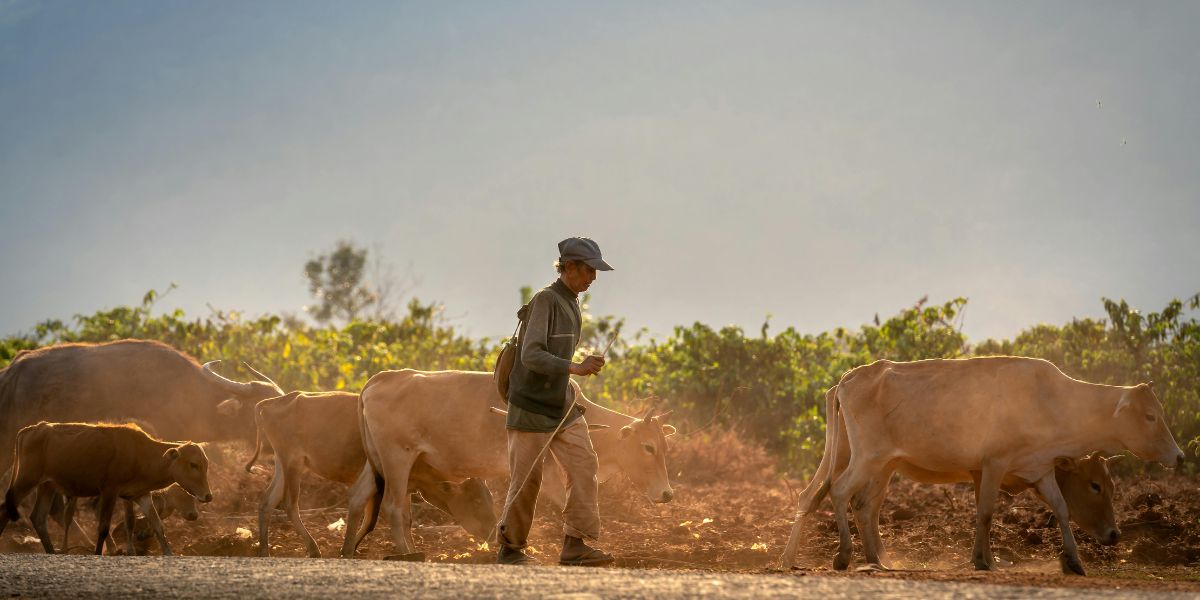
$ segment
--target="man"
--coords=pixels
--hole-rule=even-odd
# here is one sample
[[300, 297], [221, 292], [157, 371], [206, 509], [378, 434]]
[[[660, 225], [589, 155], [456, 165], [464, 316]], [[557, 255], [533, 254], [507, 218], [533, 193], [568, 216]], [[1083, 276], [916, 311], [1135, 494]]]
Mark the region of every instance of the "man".
[[510, 378], [507, 421], [508, 453], [511, 481], [499, 527], [499, 564], [528, 564], [534, 560], [523, 552], [532, 522], [547, 447], [566, 471], [567, 498], [563, 514], [565, 539], [559, 561], [561, 565], [598, 566], [613, 563], [612, 555], [586, 545], [584, 539], [595, 540], [601, 533], [597, 499], [597, 461], [582, 408], [574, 403], [574, 393], [569, 383], [570, 375], [588, 376], [600, 372], [606, 361], [595, 354], [578, 363], [572, 361], [581, 333], [581, 316], [578, 297], [595, 280], [597, 271], [613, 270], [603, 259], [598, 245], [589, 238], [572, 237], [558, 243], [559, 259], [554, 263], [560, 278], [533, 296]]

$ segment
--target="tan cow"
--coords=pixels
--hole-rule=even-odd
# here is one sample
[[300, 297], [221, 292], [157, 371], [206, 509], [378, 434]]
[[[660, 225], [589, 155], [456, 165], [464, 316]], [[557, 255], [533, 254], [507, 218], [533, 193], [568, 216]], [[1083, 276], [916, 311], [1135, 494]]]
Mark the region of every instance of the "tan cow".
[[[27, 494], [44, 484], [51, 484], [56, 492], [72, 497], [99, 496], [98, 531], [95, 553], [101, 555], [107, 536], [116, 499], [137, 500], [153, 491], [178, 483], [191, 494], [205, 502], [212, 500], [207, 478], [208, 460], [202, 448], [190, 442], [174, 443], [155, 440], [136, 426], [41, 422], [24, 428], [16, 436], [13, 473], [0, 516], [0, 533], [11, 521], [19, 518], [18, 505]], [[51, 495], [47, 493], [36, 505], [31, 520], [47, 552], [55, 553], [45, 524]], [[157, 515], [152, 509], [144, 515], [162, 529]]]
[[[964, 473], [978, 473], [977, 520], [973, 560], [976, 569], [991, 569], [990, 527], [999, 490], [1005, 482], [1021, 481], [1033, 486], [1054, 512], [1063, 535], [1063, 572], [1084, 573], [1069, 523], [1070, 513], [1055, 476], [1055, 458], [1082, 455], [1096, 449], [1110, 454], [1127, 450], [1144, 459], [1172, 465], [1183, 461], [1183, 454], [1163, 420], [1162, 407], [1148, 384], [1127, 387], [1093, 384], [1072, 379], [1046, 360], [1019, 357], [984, 357], [964, 359], [939, 359], [902, 363], [883, 360], [848, 371], [837, 384], [836, 411], [844, 421], [851, 455], [844, 473], [827, 475], [841, 540], [833, 566], [842, 570], [849, 565], [852, 548], [847, 513], [852, 497], [858, 523], [875, 523], [879, 495], [900, 462], [925, 472], [958, 478]], [[863, 538], [867, 562], [879, 566], [878, 532], [868, 532]]]
[[[1107, 459], [1097, 453], [1077, 460], [1070, 457], [1055, 457], [1055, 477], [1069, 510], [1070, 519], [1104, 545], [1116, 544], [1120, 535], [1114, 513], [1113, 503], [1114, 485], [1107, 464], [1119, 458]], [[790, 569], [799, 546], [802, 525], [806, 516], [814, 512], [828, 494], [830, 481], [840, 476], [849, 463], [851, 453], [844, 420], [836, 410], [836, 386], [826, 392], [826, 415], [835, 415], [837, 433], [827, 427], [826, 447], [817, 470], [809, 484], [800, 494], [798, 503], [800, 507], [788, 544], [781, 559], [783, 568]], [[942, 473], [926, 471], [904, 461], [898, 461], [895, 465], [897, 472], [914, 481], [925, 483], [947, 483], [974, 482], [978, 493], [978, 473]], [[873, 537], [872, 544], [879, 549], [880, 568], [886, 568], [886, 559], [878, 529], [879, 510], [885, 497], [890, 478], [876, 481], [881, 488], [861, 495], [873, 499], [874, 504], [867, 512], [869, 518], [876, 519], [870, 523], [858, 523], [860, 535]], [[1016, 494], [1032, 487], [1029, 483], [1008, 476], [1002, 483], [1002, 487], [1008, 494]]]
[[[124, 500], [125, 518], [120, 527], [127, 540], [126, 555], [138, 555], [135, 541], [151, 534], [155, 535], [164, 556], [172, 555], [161, 522], [178, 512], [183, 520], [194, 521], [199, 518], [199, 507], [196, 499], [176, 482], [165, 489], [155, 491], [134, 501]], [[136, 527], [134, 508], [135, 503], [144, 515], [149, 515], [151, 507], [158, 519], [145, 518], [145, 525], [149, 531]], [[77, 498], [71, 497], [66, 499], [63, 522], [73, 523], [73, 516], [76, 509]], [[64, 529], [62, 552], [67, 553], [70, 547], [69, 543], [70, 529]], [[114, 554], [117, 548], [110, 535], [105, 544], [109, 554]], [[45, 493], [53, 493], [53, 484], [48, 483], [39, 488], [39, 495]], [[87, 503], [98, 514], [99, 498], [93, 498]]]
[[[381, 479], [388, 482], [382, 498], [382, 511], [392, 525], [393, 540], [402, 553], [414, 553], [405, 485], [393, 485], [392, 481], [406, 481], [414, 464], [421, 459], [442, 479], [455, 480], [468, 477], [497, 478], [508, 477], [505, 420], [499, 413], [504, 406], [489, 372], [399, 370], [379, 373], [370, 379], [360, 394], [363, 439], [369, 460], [350, 493], [350, 509], [342, 557], [351, 557], [361, 538], [358, 527], [372, 499], [379, 503], [376, 482]], [[608, 427], [591, 434], [599, 465], [598, 478], [602, 481], [621, 471], [654, 502], [669, 502], [673, 496], [665, 464], [665, 436], [675, 433], [673, 426], [661, 424], [659, 417], [634, 418], [596, 405], [585, 398], [575, 381], [570, 382], [580, 405], [584, 407], [588, 424]]]
[[[268, 531], [271, 512], [282, 502], [293, 525], [304, 541], [309, 557], [320, 557], [320, 550], [299, 516], [299, 487], [305, 468], [326, 479], [350, 485], [355, 482], [366, 461], [360, 434], [356, 394], [347, 392], [303, 393], [292, 392], [285, 395], [260, 401], [256, 409], [258, 440], [255, 453], [246, 466], [248, 472], [256, 461], [265, 437], [274, 451], [274, 475], [259, 507], [259, 556], [269, 556]], [[481, 539], [487, 539], [496, 521], [492, 496], [483, 481], [473, 478], [457, 483], [438, 480], [421, 462], [415, 466], [409, 479], [409, 486], [419, 492], [426, 501], [450, 515], [470, 534]]]

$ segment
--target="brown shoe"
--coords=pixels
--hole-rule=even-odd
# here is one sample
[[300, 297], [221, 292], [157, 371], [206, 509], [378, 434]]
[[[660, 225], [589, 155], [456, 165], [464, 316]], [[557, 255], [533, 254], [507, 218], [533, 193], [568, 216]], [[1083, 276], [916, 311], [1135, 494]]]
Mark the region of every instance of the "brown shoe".
[[523, 565], [532, 564], [536, 562], [534, 558], [526, 554], [522, 551], [508, 546], [501, 545], [497, 559], [497, 564], [512, 565]]
[[605, 566], [613, 563], [615, 559], [612, 555], [586, 545], [580, 537], [565, 536], [565, 540], [558, 564], [566, 566]]

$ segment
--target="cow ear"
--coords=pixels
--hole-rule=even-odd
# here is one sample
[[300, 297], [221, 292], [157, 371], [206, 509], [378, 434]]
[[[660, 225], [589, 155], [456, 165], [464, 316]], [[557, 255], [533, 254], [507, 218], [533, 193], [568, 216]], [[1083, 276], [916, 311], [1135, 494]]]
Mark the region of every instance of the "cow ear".
[[1121, 460], [1126, 456], [1122, 454], [1118, 454], [1111, 457], [1105, 458], [1102, 459], [1105, 465], [1110, 467]]
[[242, 401], [236, 398], [229, 398], [218, 404], [216, 408], [217, 413], [226, 416], [232, 417], [237, 415], [241, 409]]
[[627, 424], [626, 426], [622, 427], [619, 434], [619, 439], [625, 439], [633, 434], [633, 428]]
[[171, 447], [164, 453], [164, 457], [170, 461], [176, 460], [179, 456], [179, 450], [175, 447]]
[[1054, 459], [1055, 468], [1065, 471], [1073, 471], [1076, 467], [1076, 462], [1074, 458], [1065, 456], [1059, 456]]
[[1114, 418], [1118, 416], [1122, 411], [1131, 406], [1132, 402], [1129, 397], [1129, 392], [1122, 394], [1122, 395], [1114, 411], [1113, 416]]
[[675, 427], [668, 424], [662, 425], [663, 437], [669, 437], [678, 432]]

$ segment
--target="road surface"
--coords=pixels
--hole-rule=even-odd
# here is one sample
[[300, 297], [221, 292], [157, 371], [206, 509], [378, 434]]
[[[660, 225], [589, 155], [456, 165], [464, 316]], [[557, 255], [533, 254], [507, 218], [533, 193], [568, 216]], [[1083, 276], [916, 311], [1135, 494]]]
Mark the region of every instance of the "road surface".
[[566, 568], [547, 566], [525, 567], [422, 563], [364, 560], [204, 557], [143, 557], [72, 555], [0, 554], [0, 597], [70, 598], [75, 597], [278, 598], [350, 596], [354, 597], [449, 598], [489, 598], [536, 597], [561, 599], [714, 597], [731, 598], [795, 597], [835, 600], [855, 598], [987, 598], [1185, 598], [1193, 595], [1080, 589], [1014, 587], [951, 582], [922, 582], [864, 576], [851, 578], [783, 575], [758, 575], [651, 570]]

